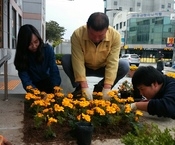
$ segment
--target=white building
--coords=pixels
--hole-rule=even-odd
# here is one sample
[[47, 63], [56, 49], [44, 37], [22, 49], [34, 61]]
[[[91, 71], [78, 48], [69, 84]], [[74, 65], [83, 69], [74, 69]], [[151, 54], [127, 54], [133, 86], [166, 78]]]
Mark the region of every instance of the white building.
[[142, 13], [149, 12], [157, 12], [161, 11], [163, 12], [167, 11], [170, 12], [174, 12], [174, 0], [104, 0], [104, 10], [106, 14], [107, 14], [109, 18], [110, 24], [111, 25], [113, 24], [113, 20], [115, 16], [115, 14], [119, 12], [120, 11], [137, 12], [144, 12]]

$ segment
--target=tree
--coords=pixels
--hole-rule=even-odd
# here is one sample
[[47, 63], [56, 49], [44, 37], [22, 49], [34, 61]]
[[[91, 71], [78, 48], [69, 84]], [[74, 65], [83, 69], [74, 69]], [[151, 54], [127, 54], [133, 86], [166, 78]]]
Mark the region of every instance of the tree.
[[46, 41], [53, 42], [53, 44], [57, 44], [61, 43], [63, 38], [62, 36], [63, 36], [66, 29], [63, 27], [59, 26], [59, 24], [57, 22], [53, 21], [48, 21], [50, 22], [46, 22]]

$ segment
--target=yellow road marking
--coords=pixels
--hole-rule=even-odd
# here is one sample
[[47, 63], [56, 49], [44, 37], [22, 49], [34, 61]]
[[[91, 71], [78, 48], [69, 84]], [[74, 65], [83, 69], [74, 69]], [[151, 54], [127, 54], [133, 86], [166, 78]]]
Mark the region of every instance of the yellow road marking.
[[[20, 80], [10, 80], [8, 83], [8, 90], [12, 90], [16, 88], [21, 82]], [[0, 82], [0, 90], [4, 90], [4, 86], [5, 88], [4, 83], [4, 82]]]

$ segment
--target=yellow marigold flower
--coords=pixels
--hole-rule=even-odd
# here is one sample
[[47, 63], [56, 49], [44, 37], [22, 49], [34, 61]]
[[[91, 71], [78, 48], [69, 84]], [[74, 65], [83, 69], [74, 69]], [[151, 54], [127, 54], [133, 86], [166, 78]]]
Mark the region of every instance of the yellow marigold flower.
[[111, 91], [109, 93], [108, 91], [108, 95], [111, 97], [114, 97], [115, 93], [116, 92]]
[[91, 120], [91, 117], [88, 115], [84, 115], [86, 114], [82, 113], [82, 118], [88, 122], [92, 121]]
[[54, 101], [55, 103], [55, 99], [51, 99], [52, 104]]
[[54, 94], [47, 94], [47, 95], [46, 99], [50, 99], [50, 100], [54, 98], [55, 97]]
[[27, 100], [30, 100], [32, 98], [32, 94], [31, 93], [27, 93], [25, 96], [26, 101]]
[[103, 93], [101, 92], [97, 92], [97, 94], [95, 95], [102, 97], [103, 95]]
[[70, 99], [66, 98], [64, 98], [62, 102], [62, 105], [66, 107], [73, 108], [74, 107], [73, 104], [72, 104]]
[[130, 104], [126, 104], [125, 107], [125, 113], [130, 113], [132, 109], [131, 110]]
[[30, 99], [37, 100], [41, 99], [41, 97], [39, 97], [33, 94], [29, 93], [28, 92], [25, 96], [26, 101], [27, 100], [32, 100]]
[[49, 112], [52, 113], [53, 113], [53, 108], [49, 108]]
[[34, 105], [41, 106], [45, 106], [45, 104], [43, 100], [36, 100], [35, 102], [34, 100]]
[[54, 110], [58, 112], [62, 112], [60, 111], [64, 112], [64, 108], [61, 106], [57, 104], [54, 105]]
[[45, 105], [45, 107], [46, 107], [51, 105], [50, 100], [43, 100], [43, 101]]
[[143, 114], [140, 110], [136, 110], [135, 114], [139, 116], [143, 116]]
[[77, 116], [77, 120], [79, 120], [80, 122], [81, 118], [81, 114]]
[[97, 92], [93, 92], [93, 95], [96, 96], [97, 96]]
[[139, 118], [138, 116], [135, 116], [135, 120], [136, 122], [140, 119]]
[[67, 96], [67, 98], [72, 99], [73, 97], [73, 96], [70, 92]]
[[83, 98], [83, 97], [78, 100], [82, 101], [86, 101], [86, 98]]
[[37, 113], [37, 117], [42, 118], [44, 115], [41, 113]]
[[45, 109], [41, 112], [45, 113], [49, 112], [49, 109], [47, 108]]
[[31, 90], [33, 87], [30, 85], [26, 87], [26, 90]]
[[86, 110], [86, 113], [90, 115], [94, 115], [94, 110], [88, 110], [90, 109]]
[[95, 112], [99, 113], [102, 117], [103, 116], [105, 115], [105, 111], [99, 107], [96, 107], [94, 108]]
[[[111, 105], [111, 102], [109, 101], [105, 101], [105, 106], [107, 106]], [[102, 106], [104, 106], [103, 103]]]
[[55, 92], [58, 92], [63, 90], [61, 87], [57, 86], [55, 86], [54, 89]]
[[79, 103], [80, 107], [85, 107], [89, 106], [90, 102], [88, 101], [80, 101]]
[[36, 95], [39, 95], [40, 93], [41, 92], [37, 89], [33, 89], [33, 93]]
[[116, 109], [114, 107], [108, 106], [107, 105], [106, 111], [110, 114], [115, 114], [116, 113]]
[[79, 102], [78, 100], [75, 100], [71, 102], [76, 105], [80, 103]]
[[112, 104], [111, 106], [116, 109], [117, 112], [120, 112], [120, 108], [117, 104], [113, 103]]
[[55, 93], [55, 97], [56, 96], [61, 98], [64, 97], [64, 94], [59, 92]]
[[114, 90], [112, 91], [116, 94], [118, 94], [118, 90]]
[[129, 97], [127, 98], [128, 102], [134, 102], [134, 101], [133, 97]]
[[52, 117], [51, 117], [49, 118], [48, 119], [47, 126], [49, 126], [53, 123], [57, 123], [57, 119], [56, 119]]
[[95, 106], [106, 106], [106, 101], [104, 100], [94, 100], [93, 102]]
[[134, 71], [138, 69], [139, 68], [135, 65], [131, 65], [130, 68], [130, 70]]
[[126, 103], [127, 101], [127, 99], [125, 99], [121, 98], [119, 101], [119, 103]]

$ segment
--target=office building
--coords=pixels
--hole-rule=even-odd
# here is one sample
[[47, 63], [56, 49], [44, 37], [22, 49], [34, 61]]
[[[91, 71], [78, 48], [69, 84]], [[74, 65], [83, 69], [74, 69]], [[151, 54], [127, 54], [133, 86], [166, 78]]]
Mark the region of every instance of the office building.
[[109, 17], [110, 21], [110, 25], [112, 25], [115, 29], [119, 31], [121, 35], [121, 54], [128, 53], [135, 53], [145, 58], [152, 58], [154, 62], [158, 56], [164, 55], [163, 56], [168, 59], [171, 59], [173, 55], [173, 45], [168, 45], [167, 43], [169, 39], [174, 37], [175, 27], [174, 0], [149, 0], [145, 1], [139, 0], [125, 0], [121, 1], [117, 0], [106, 0], [105, 11]]

